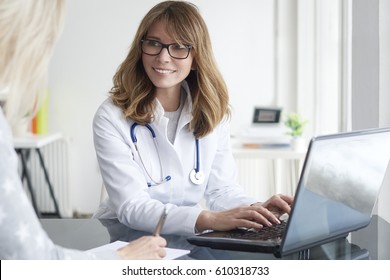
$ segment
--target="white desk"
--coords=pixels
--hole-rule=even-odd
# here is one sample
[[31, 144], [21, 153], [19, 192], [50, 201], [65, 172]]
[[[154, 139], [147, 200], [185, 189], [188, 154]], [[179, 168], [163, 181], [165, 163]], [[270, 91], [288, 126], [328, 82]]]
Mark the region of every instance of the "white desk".
[[58, 140], [62, 139], [61, 133], [51, 133], [44, 135], [36, 135], [32, 134], [21, 137], [14, 137], [14, 147], [20, 159], [22, 167], [21, 179], [22, 183], [25, 179], [31, 196], [32, 204], [39, 218], [42, 214], [38, 208], [35, 196], [35, 191], [31, 181], [31, 177], [27, 162], [28, 162], [30, 155], [30, 151], [35, 151], [39, 158], [41, 168], [44, 173], [45, 179], [49, 189], [50, 195], [54, 205], [55, 211], [51, 213], [44, 213], [44, 214], [57, 217], [61, 217], [57, 200], [55, 196], [54, 192], [49, 176], [42, 154], [40, 149], [45, 146]]
[[17, 149], [32, 149], [41, 148], [55, 141], [62, 139], [62, 137], [61, 133], [51, 133], [43, 135], [38, 135], [32, 134], [21, 137], [15, 137], [13, 143], [14, 141], [14, 148]]
[[272, 194], [276, 194], [282, 192], [281, 183], [281, 175], [282, 177], [281, 167], [282, 161], [289, 161], [290, 173], [289, 194], [291, 195], [295, 194], [295, 190], [302, 166], [306, 153], [306, 151], [296, 151], [292, 149], [288, 145], [287, 147], [265, 148], [245, 148], [241, 142], [237, 142], [233, 144], [233, 154], [236, 159], [262, 159], [271, 160], [272, 164], [273, 186], [270, 187]]

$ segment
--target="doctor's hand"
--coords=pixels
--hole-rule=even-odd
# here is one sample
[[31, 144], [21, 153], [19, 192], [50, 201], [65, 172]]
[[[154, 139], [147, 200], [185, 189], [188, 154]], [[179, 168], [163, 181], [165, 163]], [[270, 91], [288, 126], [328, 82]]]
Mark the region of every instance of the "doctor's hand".
[[268, 199], [267, 201], [262, 203], [260, 202], [251, 205], [254, 206], [262, 206], [268, 209], [274, 216], [278, 218], [285, 213], [290, 214], [291, 209], [291, 205], [293, 201], [293, 197], [281, 194], [277, 194]]
[[[221, 231], [229, 230], [241, 227], [249, 228], [260, 229], [264, 226], [270, 227], [274, 224], [279, 224], [280, 222], [277, 215], [276, 215], [262, 204], [258, 203], [250, 206], [246, 206], [240, 207], [225, 211], [218, 212], [208, 211], [206, 210], [202, 211], [198, 217], [196, 224], [196, 229], [200, 232], [209, 229]], [[275, 205], [267, 201], [268, 205]]]
[[163, 259], [166, 255], [165, 247], [167, 244], [166, 240], [160, 236], [144, 236], [131, 242], [127, 245], [117, 250], [117, 253], [120, 258], [125, 260], [136, 259], [140, 259], [144, 260], [149, 259]]

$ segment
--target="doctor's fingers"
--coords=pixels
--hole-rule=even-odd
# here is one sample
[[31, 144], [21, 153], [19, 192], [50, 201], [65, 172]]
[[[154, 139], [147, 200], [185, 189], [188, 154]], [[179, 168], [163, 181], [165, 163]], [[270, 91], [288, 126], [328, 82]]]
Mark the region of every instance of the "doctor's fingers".
[[253, 219], [254, 221], [266, 226], [271, 226], [274, 224], [279, 224], [280, 222], [277, 215], [276, 216], [273, 212], [266, 208], [262, 206], [254, 205], [256, 206], [250, 206], [251, 211], [253, 211], [256, 213], [250, 213], [253, 215]]
[[293, 203], [294, 197], [292, 196], [282, 194], [278, 194], [279, 197], [284, 201], [290, 205]]
[[291, 205], [293, 201], [293, 197], [285, 195], [279, 194], [273, 196], [261, 205], [265, 207], [270, 210], [270, 211], [279, 215], [285, 213], [290, 213], [291, 209], [290, 205]]
[[275, 195], [275, 203], [281, 205], [277, 205], [279, 208], [287, 210], [290, 210], [290, 206], [292, 205], [293, 201], [293, 196], [290, 196], [282, 194], [277, 194], [279, 195]]
[[261, 224], [269, 227], [273, 224], [280, 223], [278, 219], [274, 214], [264, 207], [260, 206], [252, 206], [246, 207], [237, 208], [232, 218], [233, 221], [237, 227], [261, 228]]

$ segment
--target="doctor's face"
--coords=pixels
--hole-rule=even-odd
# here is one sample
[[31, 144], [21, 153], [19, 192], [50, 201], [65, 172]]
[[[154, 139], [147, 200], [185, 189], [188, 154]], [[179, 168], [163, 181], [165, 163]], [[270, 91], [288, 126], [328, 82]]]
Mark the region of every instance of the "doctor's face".
[[[142, 44], [142, 60], [144, 68], [149, 78], [157, 89], [158, 90], [162, 89], [167, 90], [176, 88], [179, 89], [182, 82], [188, 75], [190, 73], [193, 62], [193, 57], [191, 51], [191, 47], [178, 45], [175, 42], [166, 31], [166, 25], [163, 21], [158, 21], [151, 26]], [[171, 46], [164, 47], [169, 44]]]

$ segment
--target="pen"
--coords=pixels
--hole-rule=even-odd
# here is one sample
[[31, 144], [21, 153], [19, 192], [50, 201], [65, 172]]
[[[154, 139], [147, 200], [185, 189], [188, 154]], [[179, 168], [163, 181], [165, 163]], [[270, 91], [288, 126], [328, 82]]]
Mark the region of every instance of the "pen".
[[154, 232], [154, 236], [158, 236], [160, 233], [161, 229], [162, 229], [166, 219], [168, 212], [166, 208], [165, 206], [161, 215], [158, 223], [156, 227]]

